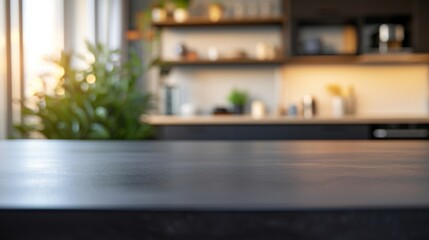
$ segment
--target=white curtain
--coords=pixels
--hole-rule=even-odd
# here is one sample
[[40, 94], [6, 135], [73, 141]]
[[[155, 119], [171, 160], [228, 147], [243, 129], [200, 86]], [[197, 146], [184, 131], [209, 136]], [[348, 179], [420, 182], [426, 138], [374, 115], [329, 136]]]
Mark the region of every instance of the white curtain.
[[[64, 4], [64, 0], [23, 0], [22, 14], [23, 28], [23, 44], [24, 78], [24, 97], [27, 98], [34, 96], [35, 93], [42, 91], [44, 87], [40, 76], [46, 73], [58, 72], [60, 70], [51, 64], [47, 64], [46, 57], [51, 56], [59, 57], [60, 53], [64, 48], [64, 14], [63, 10]], [[50, 90], [53, 91], [53, 88], [56, 84], [57, 79], [44, 78]]]
[[[98, 42], [103, 44], [112, 49], [120, 49], [122, 46], [122, 4], [122, 0], [68, 0], [64, 1], [65, 25], [65, 48], [67, 51], [85, 55], [89, 57], [85, 42], [88, 41], [92, 43]], [[84, 67], [82, 62], [76, 62], [78, 68], [79, 67]]]
[[5, 0], [0, 0], [0, 139], [4, 139], [6, 137], [7, 121], [7, 93], [6, 88], [7, 90], [6, 84], [7, 80], [6, 69], [6, 63], [7, 59], [6, 54], [6, 17], [5, 4]]
[[67, 33], [66, 34], [66, 49], [81, 53], [86, 51], [85, 41], [88, 41], [92, 43], [99, 42], [112, 49], [119, 49], [122, 45], [122, 37], [123, 33], [122, 26], [122, 0], [75, 0], [71, 1], [67, 0], [65, 3], [65, 8], [66, 20], [65, 25]]
[[111, 49], [120, 49], [122, 44], [122, 39], [123, 34], [122, 25], [123, 20], [122, 15], [122, 0], [98, 0], [98, 22], [98, 34], [97, 38], [99, 42], [105, 45]]

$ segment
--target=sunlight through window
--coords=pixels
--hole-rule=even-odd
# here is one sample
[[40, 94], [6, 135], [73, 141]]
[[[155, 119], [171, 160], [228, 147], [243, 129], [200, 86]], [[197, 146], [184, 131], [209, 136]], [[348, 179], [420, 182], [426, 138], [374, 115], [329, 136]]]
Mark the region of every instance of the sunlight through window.
[[[63, 4], [63, 0], [23, 0], [23, 43], [24, 59], [25, 97], [30, 97], [42, 90], [46, 87], [48, 91], [53, 89], [53, 87], [56, 83], [58, 76], [45, 77], [46, 73], [59, 73], [61, 70], [46, 61], [46, 57], [59, 57], [59, 53], [64, 49], [64, 25]], [[46, 82], [46, 86], [43, 84], [41, 75]]]

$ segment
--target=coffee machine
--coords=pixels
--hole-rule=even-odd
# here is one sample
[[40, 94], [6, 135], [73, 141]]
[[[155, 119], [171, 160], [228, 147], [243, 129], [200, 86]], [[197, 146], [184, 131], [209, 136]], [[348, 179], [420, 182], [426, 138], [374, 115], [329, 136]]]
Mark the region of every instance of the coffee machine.
[[379, 49], [380, 53], [398, 52], [402, 50], [403, 42], [405, 37], [405, 33], [404, 26], [400, 24], [381, 24], [379, 27]]

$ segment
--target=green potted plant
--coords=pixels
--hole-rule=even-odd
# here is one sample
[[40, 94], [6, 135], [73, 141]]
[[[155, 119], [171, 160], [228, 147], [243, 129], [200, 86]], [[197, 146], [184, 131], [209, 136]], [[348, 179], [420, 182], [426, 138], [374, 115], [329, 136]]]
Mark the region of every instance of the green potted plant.
[[233, 107], [233, 111], [231, 111], [235, 114], [240, 115], [244, 113], [244, 108], [248, 97], [246, 92], [237, 89], [233, 89], [229, 95], [228, 98], [229, 102], [231, 103]]
[[92, 56], [91, 60], [83, 59], [89, 64], [83, 69], [79, 69], [72, 66], [73, 55], [62, 53], [60, 59], [50, 59], [50, 62], [62, 69], [61, 76], [57, 77], [57, 84], [54, 91], [45, 90], [36, 94], [33, 98], [29, 99], [23, 103], [22, 114], [23, 122], [15, 127], [15, 138], [28, 138], [33, 136], [50, 139], [144, 139], [151, 136], [151, 127], [147, 124], [141, 122], [141, 118], [152, 107], [151, 96], [140, 91], [137, 85], [138, 80], [142, 73], [142, 64], [136, 54], [131, 54], [129, 62], [121, 63], [119, 56], [119, 52], [106, 49], [103, 45], [87, 43], [87, 47]]

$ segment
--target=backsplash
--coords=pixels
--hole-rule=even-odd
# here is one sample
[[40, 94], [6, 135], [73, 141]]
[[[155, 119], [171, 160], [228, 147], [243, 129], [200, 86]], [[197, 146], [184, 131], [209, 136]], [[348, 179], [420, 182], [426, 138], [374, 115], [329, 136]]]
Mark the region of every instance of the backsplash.
[[279, 70], [275, 71], [275, 68], [259, 66], [249, 68], [245, 66], [241, 68], [237, 67], [215, 67], [200, 69], [202, 68], [180, 68], [174, 69], [170, 76], [176, 82], [179, 89], [180, 99], [181, 104], [189, 103], [195, 106], [198, 110], [198, 114], [210, 114], [215, 106], [229, 106], [227, 99], [228, 95], [232, 89], [236, 88], [245, 91], [249, 94], [250, 100], [260, 100], [266, 104], [268, 110], [272, 112], [278, 100], [279, 87], [276, 84], [276, 79], [281, 77]]
[[355, 91], [357, 104], [356, 113], [364, 115], [385, 114], [428, 114], [429, 82], [429, 67], [425, 65], [373, 65], [369, 66], [331, 65], [288, 65], [283, 68], [283, 91], [281, 91], [284, 107], [294, 103], [299, 105], [303, 96], [307, 94], [311, 94], [316, 98], [319, 115], [323, 116], [327, 116], [331, 115], [331, 97], [327, 91], [326, 86], [333, 83], [345, 87], [352, 85]]

